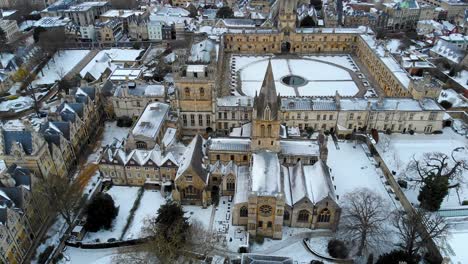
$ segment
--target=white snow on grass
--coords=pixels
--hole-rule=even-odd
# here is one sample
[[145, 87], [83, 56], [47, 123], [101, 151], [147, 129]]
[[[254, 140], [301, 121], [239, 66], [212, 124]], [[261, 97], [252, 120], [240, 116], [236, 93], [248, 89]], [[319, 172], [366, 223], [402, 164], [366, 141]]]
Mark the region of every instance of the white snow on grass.
[[[389, 136], [389, 140], [385, 139], [385, 135], [379, 135], [380, 140], [377, 145], [377, 149], [388, 167], [396, 172], [397, 177], [401, 177], [407, 167], [408, 163], [412, 160], [413, 156], [417, 159], [420, 159], [424, 153], [433, 152], [440, 152], [450, 156], [451, 152], [456, 148], [463, 148], [455, 154], [458, 157], [468, 158], [468, 140], [462, 136], [456, 133], [450, 128], [444, 128], [443, 134], [433, 135], [417, 134], [413, 135], [405, 134], [393, 134]], [[464, 182], [459, 189], [450, 189], [448, 195], [444, 200], [440, 209], [457, 208], [462, 208], [460, 201], [468, 200], [468, 173], [466, 170], [463, 175]], [[410, 185], [408, 189], [403, 189], [409, 201], [415, 204], [419, 204], [417, 198], [419, 191], [419, 187]], [[463, 207], [468, 209], [468, 206]]]
[[212, 205], [206, 208], [201, 207], [203, 206], [187, 205], [183, 205], [183, 211], [185, 212], [185, 216], [190, 218], [189, 219], [189, 223], [195, 220], [201, 223], [203, 227], [207, 230], [211, 229], [210, 228], [210, 221], [213, 209]]
[[443, 101], [447, 101], [451, 103], [452, 105], [452, 107], [468, 107], [468, 103], [467, 99], [463, 97], [463, 96], [452, 89], [442, 90], [439, 96], [438, 101], [440, 103]]
[[88, 232], [82, 241], [86, 242], [95, 242], [96, 239], [99, 239], [101, 243], [104, 242], [111, 238], [119, 239], [122, 234], [124, 226], [126, 225], [130, 210], [133, 206], [136, 199], [139, 187], [114, 186], [106, 192], [112, 196], [112, 197], [116, 206], [119, 207], [118, 215], [116, 217], [113, 222], [111, 230], [101, 230], [97, 232]]
[[62, 74], [65, 75], [71, 71], [90, 51], [88, 50], [63, 50], [65, 51], [56, 52], [53, 57], [44, 67], [41, 72], [38, 72], [37, 79], [32, 83], [36, 85], [43, 84], [53, 84], [57, 80], [61, 79], [60, 75]]
[[391, 190], [390, 186], [385, 186], [385, 178], [380, 168], [376, 168], [376, 161], [365, 152], [368, 152], [366, 145], [361, 143], [355, 143], [355, 141], [347, 141], [338, 143], [340, 149], [338, 151], [330, 136], [328, 142], [328, 151], [329, 149], [327, 164], [331, 170], [331, 176], [334, 178], [333, 183], [336, 187], [335, 193], [339, 198], [338, 203], [344, 202], [342, 199], [345, 194], [352, 192], [358, 188], [367, 188], [377, 193], [394, 206], [393, 199], [388, 190]]
[[54, 223], [47, 231], [46, 235], [44, 236], [45, 240], [45, 241], [38, 246], [36, 250], [34, 258], [31, 263], [37, 263], [39, 255], [47, 249], [47, 247], [52, 246], [54, 247], [58, 245], [62, 236], [63, 236], [65, 232], [68, 227], [65, 220], [60, 216], [58, 217], [57, 217]]
[[23, 110], [28, 109], [33, 106], [34, 102], [34, 100], [30, 97], [24, 96], [22, 96], [18, 98], [13, 100], [4, 101], [0, 103], [0, 111], [9, 111], [18, 112]]
[[99, 249], [84, 249], [71, 247], [67, 247], [63, 252], [64, 258], [58, 263], [63, 264], [73, 264], [77, 263], [98, 264], [110, 264], [114, 263], [113, 258], [119, 254], [119, 248]]
[[282, 256], [291, 258], [294, 262], [294, 263], [303, 264], [307, 264], [311, 262], [313, 260], [319, 260], [321, 261], [325, 264], [329, 264], [334, 263], [319, 258], [308, 251], [302, 241], [298, 241], [298, 242], [293, 243], [273, 253], [272, 255], [278, 256]]
[[127, 137], [129, 131], [130, 131], [131, 127], [118, 127], [117, 125], [117, 121], [108, 122], [110, 121], [106, 122], [105, 121], [104, 129], [101, 140], [101, 146], [104, 147], [107, 145], [111, 145], [115, 140], [117, 140], [121, 141]]
[[155, 190], [145, 190], [141, 199], [140, 204], [134, 215], [132, 222], [124, 237], [126, 240], [131, 239], [140, 238], [145, 236], [142, 230], [147, 220], [157, 216], [157, 211], [166, 201], [160, 192]]
[[[271, 58], [272, 68], [277, 92], [283, 96], [330, 96], [335, 95], [337, 90], [341, 95], [348, 96], [353, 96], [359, 91], [351, 76], [347, 70], [356, 71], [358, 68], [350, 56], [306, 56], [294, 59]], [[241, 82], [242, 90], [245, 95], [252, 96], [259, 92], [262, 84], [270, 57], [266, 56], [233, 56], [231, 59], [231, 75], [235, 77], [239, 73]], [[283, 83], [282, 79], [289, 75], [296, 75], [304, 78], [307, 82], [302, 86], [297, 87], [298, 92], [292, 87]]]
[[449, 220], [449, 234], [447, 238], [447, 244], [444, 250], [443, 248], [443, 253], [450, 258], [451, 262], [450, 263], [456, 264], [460, 264], [468, 262], [468, 251], [466, 250], [466, 246], [468, 243], [468, 220], [466, 217], [465, 219]]

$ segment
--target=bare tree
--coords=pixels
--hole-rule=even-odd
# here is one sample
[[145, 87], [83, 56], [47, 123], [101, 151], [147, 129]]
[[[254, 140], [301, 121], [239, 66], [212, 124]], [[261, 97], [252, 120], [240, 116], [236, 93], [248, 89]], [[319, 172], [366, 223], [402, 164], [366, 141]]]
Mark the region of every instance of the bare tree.
[[429, 241], [433, 239], [443, 239], [447, 234], [448, 230], [448, 226], [443, 217], [437, 214], [430, 214], [422, 208], [418, 208], [412, 213], [407, 213], [403, 211], [395, 211], [392, 218], [392, 223], [396, 230], [401, 242], [396, 245], [407, 253], [412, 259], [416, 259], [422, 247], [426, 246]]
[[388, 211], [388, 206], [386, 202], [381, 196], [369, 189], [365, 188], [359, 188], [346, 194], [343, 200], [344, 204], [342, 208], [342, 215], [340, 221], [339, 233], [347, 240], [357, 244], [357, 255], [362, 256], [364, 250], [380, 245], [385, 239], [386, 228], [384, 223], [387, 221]]
[[54, 175], [50, 175], [47, 177], [40, 177], [36, 185], [36, 189], [39, 195], [41, 195], [48, 203], [49, 209], [54, 213], [59, 213], [70, 226], [72, 223], [76, 212], [82, 202], [82, 192], [80, 184], [76, 181], [70, 182], [68, 178]]
[[463, 172], [468, 169], [468, 163], [463, 154], [461, 157], [456, 157], [457, 152], [463, 151], [464, 147], [453, 149], [450, 156], [440, 152], [436, 152], [424, 153], [421, 159], [417, 160], [413, 155], [412, 161], [407, 165], [406, 178], [409, 181], [415, 182], [419, 184], [424, 184], [430, 177], [439, 177], [445, 179], [450, 183], [448, 188], [455, 188], [460, 186], [463, 182]]

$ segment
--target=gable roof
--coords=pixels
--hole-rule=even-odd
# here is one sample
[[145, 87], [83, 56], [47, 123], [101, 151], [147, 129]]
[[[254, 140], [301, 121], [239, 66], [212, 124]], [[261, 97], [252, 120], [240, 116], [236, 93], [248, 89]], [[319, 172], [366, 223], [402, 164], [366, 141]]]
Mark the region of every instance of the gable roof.
[[25, 153], [29, 155], [33, 153], [33, 149], [32, 142], [33, 142], [32, 135], [30, 131], [3, 131], [3, 135], [4, 143], [5, 154], [10, 155], [13, 144], [20, 144]]
[[205, 156], [204, 151], [205, 146], [204, 140], [201, 136], [197, 134], [192, 140], [190, 144], [188, 145], [183, 157], [180, 162], [180, 166], [177, 172], [176, 176], [176, 180], [185, 172], [190, 169], [196, 174], [201, 177], [202, 180], [206, 183], [208, 179], [208, 175], [207, 171], [204, 167], [203, 157]]

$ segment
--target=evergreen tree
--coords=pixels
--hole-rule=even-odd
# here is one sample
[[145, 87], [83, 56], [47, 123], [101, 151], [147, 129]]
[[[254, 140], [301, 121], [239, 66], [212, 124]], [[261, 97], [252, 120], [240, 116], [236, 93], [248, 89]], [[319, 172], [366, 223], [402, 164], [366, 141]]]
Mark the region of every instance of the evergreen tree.
[[92, 201], [89, 205], [87, 209], [87, 218], [85, 228], [87, 231], [96, 232], [102, 228], [107, 229], [111, 229], [113, 219], [117, 216], [118, 210], [115, 206], [114, 202], [112, 198], [109, 194], [105, 193], [99, 193]]
[[307, 28], [311, 27], [315, 27], [316, 25], [312, 17], [311, 16], [307, 16], [301, 21], [300, 26], [301, 27]]
[[233, 11], [230, 7], [226, 6], [224, 6], [217, 10], [216, 17], [219, 18], [230, 18], [234, 17], [234, 15]]
[[448, 193], [448, 189], [449, 184], [446, 178], [433, 176], [425, 179], [424, 184], [421, 188], [418, 197], [421, 207], [429, 211], [435, 211], [439, 210], [442, 202], [444, 198]]
[[381, 255], [377, 261], [376, 264], [391, 264], [400, 263], [415, 264], [418, 262], [416, 261], [411, 259], [411, 257], [407, 255], [404, 251], [399, 250], [395, 250], [391, 252]]

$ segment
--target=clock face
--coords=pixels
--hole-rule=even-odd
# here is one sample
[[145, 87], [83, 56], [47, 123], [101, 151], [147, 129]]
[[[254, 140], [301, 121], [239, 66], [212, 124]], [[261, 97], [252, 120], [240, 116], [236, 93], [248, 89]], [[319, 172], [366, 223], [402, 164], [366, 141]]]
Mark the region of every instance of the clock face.
[[261, 215], [264, 216], [270, 216], [272, 212], [272, 207], [268, 205], [263, 205], [261, 206], [260, 206], [259, 210]]

